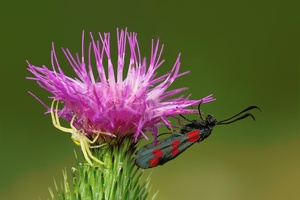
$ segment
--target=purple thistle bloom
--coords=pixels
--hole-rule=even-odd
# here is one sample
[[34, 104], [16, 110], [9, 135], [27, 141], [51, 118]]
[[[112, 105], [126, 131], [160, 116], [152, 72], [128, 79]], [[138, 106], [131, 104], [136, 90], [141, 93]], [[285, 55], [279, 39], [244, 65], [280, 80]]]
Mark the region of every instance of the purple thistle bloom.
[[[163, 45], [159, 46], [159, 40], [152, 42], [151, 54], [149, 63], [141, 56], [136, 33], [130, 32], [126, 30], [117, 31], [118, 52], [117, 67], [114, 67], [112, 61], [110, 53], [110, 33], [99, 34], [100, 40], [95, 40], [90, 33], [91, 38], [86, 59], [84, 49], [84, 31], [82, 38], [82, 54], [73, 56], [69, 50], [62, 48], [62, 50], [74, 71], [78, 77], [74, 78], [68, 77], [61, 68], [56, 55], [53, 44], [51, 53], [52, 69], [49, 69], [45, 66], [40, 67], [32, 65], [28, 62], [28, 69], [34, 76], [27, 79], [36, 80], [40, 86], [54, 95], [49, 98], [63, 102], [64, 106], [58, 113], [59, 117], [69, 121], [74, 120], [73, 125], [83, 134], [88, 135], [96, 131], [110, 133], [110, 137], [116, 137], [128, 134], [131, 134], [136, 141], [142, 136], [146, 138], [145, 132], [148, 131], [153, 135], [155, 143], [157, 141], [158, 129], [159, 126], [166, 126], [171, 127], [168, 117], [177, 117], [174, 115], [197, 113], [195, 109], [186, 109], [190, 106], [199, 104], [199, 102], [205, 103], [215, 100], [211, 95], [198, 100], [189, 100], [189, 96], [185, 97], [181, 96], [176, 98], [170, 98], [188, 88], [180, 88], [168, 91], [168, 87], [179, 77], [189, 73], [188, 71], [179, 74], [180, 64], [180, 53], [170, 72], [156, 78], [156, 70], [163, 64], [164, 60], [161, 60]], [[130, 54], [125, 61], [126, 44], [129, 46]], [[124, 69], [125, 62], [129, 63], [127, 73]], [[52, 110], [43, 103], [49, 112]], [[107, 67], [103, 65], [107, 62]], [[91, 66], [95, 63], [95, 67]]]

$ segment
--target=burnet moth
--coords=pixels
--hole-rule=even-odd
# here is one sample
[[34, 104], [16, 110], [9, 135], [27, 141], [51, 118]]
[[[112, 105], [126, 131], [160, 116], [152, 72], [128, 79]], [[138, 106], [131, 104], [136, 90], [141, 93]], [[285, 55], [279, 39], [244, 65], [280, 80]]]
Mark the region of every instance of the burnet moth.
[[200, 118], [199, 120], [190, 120], [181, 115], [180, 116], [184, 119], [190, 123], [185, 125], [180, 129], [179, 133], [173, 133], [170, 137], [160, 140], [155, 146], [151, 143], [140, 148], [136, 153], [136, 159], [135, 163], [138, 167], [146, 169], [162, 165], [171, 160], [175, 158], [196, 142], [200, 142], [207, 138], [211, 133], [215, 125], [220, 125], [231, 124], [231, 123], [250, 117], [255, 121], [255, 117], [251, 114], [246, 112], [253, 109], [257, 109], [263, 111], [257, 106], [251, 106], [243, 110], [237, 114], [227, 119], [218, 122], [212, 115], [209, 115], [204, 119], [201, 114], [200, 109], [201, 102], [198, 106], [198, 110]]

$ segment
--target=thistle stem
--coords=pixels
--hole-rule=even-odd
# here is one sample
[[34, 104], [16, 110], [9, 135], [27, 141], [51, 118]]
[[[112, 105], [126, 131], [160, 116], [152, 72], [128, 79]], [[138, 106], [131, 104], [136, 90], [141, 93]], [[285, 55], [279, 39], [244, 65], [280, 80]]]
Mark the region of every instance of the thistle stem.
[[[104, 146], [99, 149], [92, 149], [93, 155], [103, 161], [105, 165], [91, 166], [87, 163], [81, 163], [77, 162], [77, 168], [73, 168], [73, 176], [72, 187], [69, 186], [66, 174], [64, 171], [64, 183], [60, 192], [56, 186], [58, 199], [63, 200], [67, 199], [100, 200], [145, 200], [148, 195], [148, 191], [149, 179], [140, 184], [139, 182], [143, 172], [134, 165], [135, 157], [134, 159], [135, 143], [130, 139], [123, 138], [120, 142], [120, 137], [117, 141], [112, 140], [109, 144]], [[52, 199], [56, 199], [52, 191], [50, 191]]]

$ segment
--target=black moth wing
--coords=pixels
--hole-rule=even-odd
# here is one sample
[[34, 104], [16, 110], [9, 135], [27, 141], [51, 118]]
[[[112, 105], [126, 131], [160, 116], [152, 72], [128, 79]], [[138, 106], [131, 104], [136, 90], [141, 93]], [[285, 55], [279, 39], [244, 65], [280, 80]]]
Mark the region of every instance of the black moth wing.
[[[167, 138], [160, 140], [154, 147], [152, 143], [146, 145], [142, 147], [135, 153], [136, 155], [136, 159], [135, 164], [139, 167], [144, 169], [154, 167], [161, 163], [162, 157], [164, 156], [164, 152], [169, 152], [172, 150], [172, 146], [170, 145], [170, 141], [171, 142], [177, 138], [179, 138], [183, 135], [176, 133], [171, 136]], [[157, 158], [158, 159], [158, 163], [154, 166], [150, 166], [152, 165], [150, 163], [153, 158]]]
[[167, 162], [173, 159], [174, 159], [182, 153], [188, 148], [197, 142], [200, 137], [199, 132], [200, 130], [197, 129], [185, 135], [181, 135], [180, 137], [172, 137], [172, 141], [170, 141], [169, 147], [172, 147], [162, 152], [165, 152], [163, 156], [162, 157], [161, 156], [158, 165], [162, 165]]
[[136, 165], [142, 168], [149, 168], [154, 167], [158, 165], [162, 165], [167, 162], [175, 158], [196, 142], [199, 140], [200, 136], [200, 129], [196, 129], [184, 135], [182, 134], [174, 134], [168, 138], [165, 139], [160, 141], [157, 145], [153, 146], [153, 144], [149, 144], [143, 147], [136, 152]]

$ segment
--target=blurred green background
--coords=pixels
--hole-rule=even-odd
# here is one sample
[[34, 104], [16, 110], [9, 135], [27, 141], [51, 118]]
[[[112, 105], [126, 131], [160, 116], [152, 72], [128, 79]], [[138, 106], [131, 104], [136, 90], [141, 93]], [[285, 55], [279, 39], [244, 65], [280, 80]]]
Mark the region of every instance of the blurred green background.
[[[212, 93], [218, 101], [203, 105], [202, 110], [207, 114], [212, 114], [218, 119], [224, 119], [250, 105], [259, 105], [265, 112], [252, 111], [257, 119], [255, 123], [249, 119], [228, 126], [216, 127], [211, 137], [202, 143], [195, 145], [175, 160], [163, 166], [146, 171], [146, 175], [152, 173], [152, 194], [159, 189], [158, 200], [203, 199], [207, 200], [300, 199], [300, 171], [299, 94], [300, 22], [298, 1], [239, 1], [235, 0], [223, 1], [121, 1], [42, 1], [33, 0], [14, 2], [5, 1], [2, 5], [1, 18], [1, 84], [0, 159], [0, 189], [1, 199], [49, 199], [48, 187], [54, 188], [53, 177], [59, 182], [62, 180], [62, 169], [70, 170], [75, 164], [73, 149], [79, 152], [79, 148], [71, 141], [70, 136], [59, 131], [52, 126], [49, 115], [44, 115], [45, 109], [26, 91], [32, 91], [49, 104], [48, 93], [39, 88], [34, 81], [25, 80], [26, 75], [30, 77], [25, 60], [29, 60], [33, 64], [50, 66], [50, 56], [51, 42], [54, 41], [60, 60], [64, 59], [59, 47], [68, 47], [73, 53], [81, 51], [81, 36], [82, 30], [95, 32], [112, 32], [111, 39], [116, 40], [115, 31], [117, 27], [137, 32], [143, 56], [149, 57], [151, 39], [159, 37], [165, 45], [163, 56], [166, 60], [159, 72], [164, 73], [172, 67], [179, 52], [182, 52], [181, 71], [191, 70], [191, 73], [177, 80], [172, 88], [185, 86], [190, 88], [186, 94], [193, 93], [192, 98], [198, 99]], [[71, 68], [66, 64], [63, 68], [68, 73]]]

